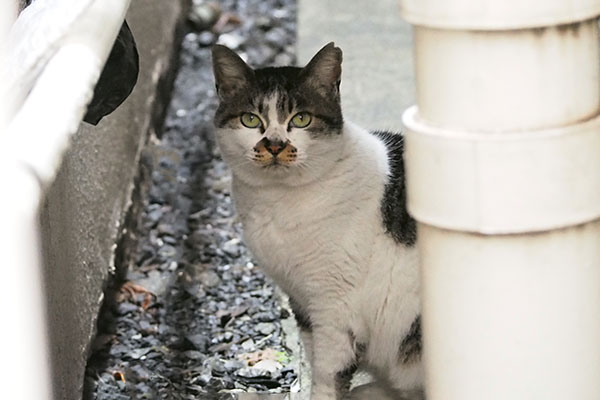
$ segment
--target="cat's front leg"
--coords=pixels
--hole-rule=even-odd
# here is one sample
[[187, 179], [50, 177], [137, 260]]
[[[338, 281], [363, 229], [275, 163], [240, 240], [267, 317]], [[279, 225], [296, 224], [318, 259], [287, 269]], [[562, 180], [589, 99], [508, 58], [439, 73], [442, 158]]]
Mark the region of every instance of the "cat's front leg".
[[341, 400], [348, 390], [351, 377], [356, 368], [356, 357], [353, 346], [352, 336], [350, 332], [332, 327], [314, 326], [312, 332], [312, 345], [313, 349], [312, 360], [312, 381], [311, 400]]

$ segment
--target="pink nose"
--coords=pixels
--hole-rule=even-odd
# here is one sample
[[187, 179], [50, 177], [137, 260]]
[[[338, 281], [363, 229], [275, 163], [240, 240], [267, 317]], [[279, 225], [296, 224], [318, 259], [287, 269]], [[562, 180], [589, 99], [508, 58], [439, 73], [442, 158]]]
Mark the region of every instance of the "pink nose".
[[272, 141], [264, 137], [263, 142], [265, 147], [269, 153], [270, 153], [274, 156], [276, 156], [283, 151], [287, 144], [281, 141]]

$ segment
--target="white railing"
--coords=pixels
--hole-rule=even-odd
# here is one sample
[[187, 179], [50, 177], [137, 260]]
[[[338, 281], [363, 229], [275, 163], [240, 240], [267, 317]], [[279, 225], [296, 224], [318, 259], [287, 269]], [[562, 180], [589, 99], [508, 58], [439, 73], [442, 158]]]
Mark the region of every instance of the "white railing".
[[421, 256], [426, 387], [428, 400], [595, 400], [600, 399], [600, 65], [598, 22], [600, 1], [522, 0], [402, 0], [403, 16], [414, 25], [418, 105], [405, 112], [407, 181], [409, 210], [419, 222], [419, 248]]
[[[36, 2], [24, 11], [13, 25], [14, 5], [12, 1], [0, 1], [0, 43], [6, 44], [0, 47], [0, 171], [0, 253], [2, 257], [2, 277], [0, 281], [0, 302], [4, 309], [0, 341], [4, 346], [0, 371], [0, 399], [51, 400], [50, 368], [42, 278], [38, 215], [45, 188], [52, 183], [72, 134], [76, 132], [93, 92], [94, 87], [123, 21], [130, 0], [46, 0]], [[12, 23], [10, 32], [5, 28]]]

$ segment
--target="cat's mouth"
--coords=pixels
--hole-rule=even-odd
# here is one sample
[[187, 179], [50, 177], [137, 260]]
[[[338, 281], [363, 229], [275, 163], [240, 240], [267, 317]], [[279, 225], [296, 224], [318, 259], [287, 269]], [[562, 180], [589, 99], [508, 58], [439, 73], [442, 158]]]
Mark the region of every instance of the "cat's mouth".
[[290, 164], [292, 163], [284, 161], [276, 157], [272, 157], [271, 159], [264, 161], [263, 160], [259, 161], [257, 159], [257, 163], [264, 169], [279, 169], [288, 168], [292, 165]]
[[269, 162], [265, 165], [263, 165], [264, 168], [283, 167], [288, 167], [290, 166], [289, 163], [285, 163], [278, 158], [277, 157], [273, 157], [270, 162]]

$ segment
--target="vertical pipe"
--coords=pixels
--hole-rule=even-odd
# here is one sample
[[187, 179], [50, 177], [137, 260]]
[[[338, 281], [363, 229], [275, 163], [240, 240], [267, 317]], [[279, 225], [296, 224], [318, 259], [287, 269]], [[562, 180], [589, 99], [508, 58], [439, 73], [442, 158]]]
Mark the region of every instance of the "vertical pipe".
[[[44, 309], [43, 307], [40, 260], [37, 225], [37, 200], [40, 194], [39, 185], [31, 175], [17, 169], [9, 150], [4, 147], [0, 151], [0, 186], [6, 189], [0, 199], [0, 205], [2, 225], [11, 229], [0, 229], [0, 247], [3, 261], [2, 278], [0, 282], [0, 304], [4, 305], [3, 319], [4, 323], [0, 333], [0, 343], [4, 343], [3, 361], [0, 365], [0, 391], [2, 398], [50, 400], [51, 395]], [[16, 1], [0, 2], [0, 60], [6, 60], [8, 31], [16, 16]], [[8, 104], [10, 100], [6, 90], [7, 83], [4, 79], [0, 84], [0, 137], [6, 137], [10, 117]], [[0, 77], [5, 75], [6, 63], [1, 63], [0, 68]]]
[[[0, 253], [2, 257], [2, 279], [0, 279], [0, 302], [3, 306], [2, 319], [3, 323], [0, 332], [0, 341], [3, 345], [2, 363], [0, 363], [0, 397], [8, 399], [45, 400], [51, 399], [46, 340], [46, 331], [43, 306], [39, 247], [37, 225], [37, 200], [40, 194], [39, 184], [32, 175], [17, 169], [9, 149], [0, 146], [0, 185], [3, 189], [3, 193], [0, 197], [0, 218], [3, 226], [11, 229], [0, 229]], [[16, 15], [16, 1], [2, 1], [0, 5], [0, 60], [5, 60], [7, 38], [9, 29]], [[7, 91], [0, 87], [0, 136], [5, 138], [9, 119]], [[7, 85], [6, 81], [0, 81], [0, 86]], [[0, 63], [0, 69], [7, 65]]]
[[[65, 24], [60, 32], [52, 31], [59, 23], [43, 14], [44, 10], [60, 15], [61, 8], [67, 9], [75, 4], [71, 1], [56, 0], [53, 8], [41, 1], [39, 9], [30, 8], [30, 13], [23, 13], [13, 28], [9, 46], [3, 46], [2, 34], [7, 31], [2, 25], [6, 2], [0, 1], [0, 76], [11, 79], [0, 80], [0, 123], [0, 186], [3, 191], [0, 197], [0, 253], [2, 257], [2, 278], [0, 282], [0, 303], [3, 307], [0, 341], [4, 346], [0, 366], [0, 399], [51, 400], [52, 394], [42, 278], [42, 264], [39, 237], [38, 211], [46, 187], [51, 184], [69, 143], [71, 135], [76, 132], [103, 66], [112, 47], [129, 5], [129, 0], [87, 0], [73, 24]], [[36, 41], [45, 30], [54, 34], [53, 40]]]
[[593, 400], [600, 399], [600, 60], [597, 18], [600, 13], [600, 0], [530, 1], [402, 0], [403, 15], [415, 26], [415, 57], [417, 80], [417, 106], [405, 111], [408, 208], [418, 222], [423, 294], [424, 357], [428, 400], [556, 400], [570, 398]]
[[0, 397], [4, 399], [51, 400], [51, 396], [49, 355], [47, 345], [47, 333], [42, 285], [37, 209], [40, 192], [39, 182], [27, 171], [17, 168], [10, 158], [5, 158], [6, 152], [2, 151], [2, 161], [0, 165], [0, 185], [4, 188], [18, 188], [18, 190], [7, 190], [0, 198], [0, 214], [3, 226], [12, 228], [0, 230], [0, 246], [2, 253], [2, 278], [0, 282], [0, 302], [3, 306], [2, 320], [3, 324], [0, 333], [0, 343], [4, 344], [2, 359], [0, 366]]

